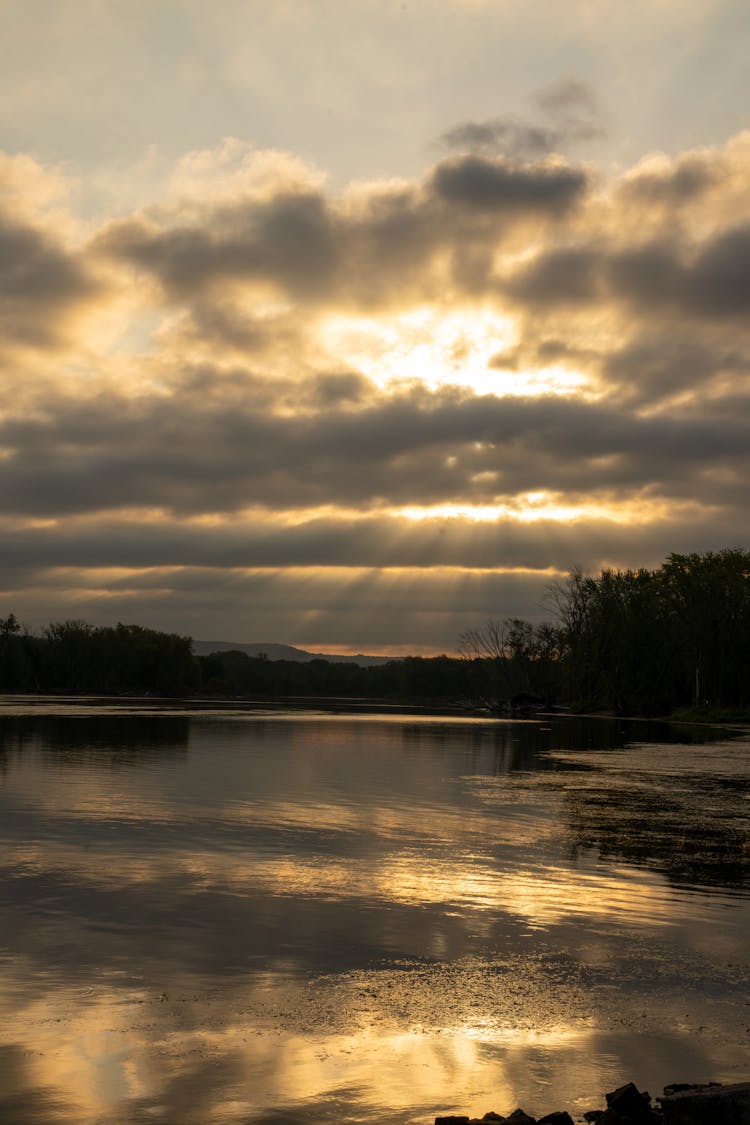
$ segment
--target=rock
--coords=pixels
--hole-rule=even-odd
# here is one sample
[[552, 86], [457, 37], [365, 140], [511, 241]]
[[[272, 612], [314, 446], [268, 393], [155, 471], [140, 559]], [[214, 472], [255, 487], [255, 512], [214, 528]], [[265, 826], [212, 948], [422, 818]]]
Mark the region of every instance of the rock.
[[[630, 1082], [606, 1095], [607, 1110], [599, 1120], [600, 1125], [616, 1125], [620, 1121], [637, 1123], [653, 1121], [654, 1115], [650, 1106], [651, 1098], [647, 1092], [641, 1093], [634, 1083]], [[606, 1116], [611, 1110], [616, 1116]]]
[[659, 1100], [665, 1125], [750, 1125], [750, 1082], [729, 1085], [709, 1084], [683, 1086], [682, 1084], [665, 1087], [664, 1094]]
[[670, 1087], [666, 1085], [659, 1101], [671, 1093], [679, 1093], [684, 1090], [706, 1090], [712, 1087], [720, 1087], [722, 1082], [672, 1082]]
[[596, 1125], [655, 1125], [662, 1120], [661, 1116], [657, 1115], [652, 1109], [647, 1106], [645, 1112], [639, 1112], [637, 1116], [621, 1113], [610, 1107], [600, 1113], [598, 1117], [591, 1119], [596, 1121]]
[[703, 1083], [705, 1084], [681, 1083], [677, 1083], [666, 1086], [663, 1091], [663, 1097], [671, 1094], [688, 1090], [694, 1090], [699, 1089], [704, 1090], [713, 1087], [720, 1087], [722, 1083], [714, 1082]]
[[[650, 1094], [638, 1090], [634, 1083], [630, 1082], [606, 1095], [607, 1110], [591, 1110], [583, 1114], [583, 1119], [591, 1125], [693, 1125], [750, 1125], [750, 1082], [722, 1085], [717, 1083], [695, 1084], [675, 1084], [665, 1087], [663, 1095], [659, 1099], [660, 1111], [652, 1109]], [[481, 1118], [470, 1118], [465, 1115], [448, 1115], [435, 1118], [435, 1125], [548, 1125], [574, 1125], [572, 1117], [565, 1111], [552, 1112], [537, 1120], [529, 1115], [522, 1108], [517, 1108], [507, 1117], [490, 1110]]]
[[638, 1119], [648, 1119], [650, 1111], [650, 1096], [646, 1093], [641, 1093], [634, 1083], [630, 1082], [605, 1095], [608, 1109], [612, 1109], [622, 1116]]

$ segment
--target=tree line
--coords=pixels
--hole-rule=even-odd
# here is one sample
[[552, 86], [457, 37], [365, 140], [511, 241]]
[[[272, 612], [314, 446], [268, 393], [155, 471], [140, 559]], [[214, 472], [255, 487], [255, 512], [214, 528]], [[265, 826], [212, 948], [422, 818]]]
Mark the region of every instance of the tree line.
[[483, 628], [462, 634], [460, 648], [466, 657], [493, 661], [500, 695], [528, 692], [550, 702], [565, 701], [581, 710], [606, 708], [621, 714], [662, 715], [685, 708], [745, 711], [750, 707], [750, 552], [736, 547], [714, 552], [670, 555], [657, 569], [603, 569], [596, 577], [573, 568], [566, 581], [551, 586], [549, 598], [554, 620], [537, 625], [517, 619], [488, 622]]
[[305, 662], [273, 660], [232, 650], [197, 656], [192, 652], [192, 638], [132, 625], [95, 627], [80, 619], [52, 623], [35, 636], [12, 613], [0, 620], [0, 692], [118, 695], [151, 694], [161, 696], [265, 697], [314, 695], [372, 698], [418, 698], [440, 701], [473, 696], [477, 673], [463, 661], [445, 656], [431, 658], [409, 657], [370, 667], [317, 659]]
[[576, 570], [554, 593], [555, 608], [564, 639], [564, 658], [559, 691], [580, 704], [599, 703], [621, 712], [657, 714], [688, 706], [745, 710], [750, 706], [750, 552], [737, 547], [704, 554], [670, 554], [658, 569], [619, 570], [605, 569], [595, 578]]
[[190, 694], [200, 686], [200, 670], [192, 651], [191, 637], [165, 633], [135, 625], [95, 627], [78, 618], [50, 624], [37, 636], [32, 635], [12, 613], [0, 622], [0, 691], [87, 694], [153, 693], [160, 695]]
[[206, 695], [219, 697], [330, 696], [426, 700], [434, 703], [503, 706], [571, 704], [579, 709], [605, 708], [624, 714], [665, 714], [688, 705], [739, 710], [750, 708], [750, 552], [731, 548], [705, 554], [671, 554], [658, 569], [604, 569], [596, 577], [576, 570], [549, 591], [552, 620], [536, 624], [514, 617], [465, 632], [459, 639], [459, 657], [407, 657], [368, 667], [317, 659], [306, 662], [273, 661], [234, 650], [196, 657], [190, 638], [133, 625], [94, 627], [79, 619], [53, 623], [35, 637], [12, 614], [0, 619], [0, 691], [104, 694]]

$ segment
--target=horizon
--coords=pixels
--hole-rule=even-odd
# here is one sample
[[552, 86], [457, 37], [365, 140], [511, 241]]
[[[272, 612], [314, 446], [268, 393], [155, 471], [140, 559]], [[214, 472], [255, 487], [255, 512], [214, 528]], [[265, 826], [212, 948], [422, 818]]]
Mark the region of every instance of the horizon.
[[314, 644], [302, 646], [290, 641], [257, 641], [253, 640], [239, 641], [232, 639], [227, 641], [192, 637], [193, 642], [208, 644], [213, 643], [247, 645], [283, 645], [313, 654], [343, 656], [386, 657], [391, 656], [395, 659], [400, 659], [410, 655], [417, 656], [458, 656], [457, 650], [453, 653], [441, 651], [416, 651], [410, 646], [405, 645], [401, 646], [402, 651], [395, 653], [391, 650], [378, 652], [369, 651], [362, 648], [331, 645], [321, 647]]

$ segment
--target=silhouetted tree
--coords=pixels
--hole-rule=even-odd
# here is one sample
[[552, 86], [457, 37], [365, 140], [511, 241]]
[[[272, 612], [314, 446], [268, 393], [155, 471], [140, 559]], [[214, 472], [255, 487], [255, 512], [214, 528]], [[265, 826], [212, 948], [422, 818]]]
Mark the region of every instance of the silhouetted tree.
[[660, 712], [693, 702], [743, 707], [747, 704], [750, 672], [750, 553], [736, 547], [715, 553], [682, 555], [671, 554], [657, 570], [604, 570], [596, 577], [584, 575], [580, 570], [572, 570], [566, 582], [553, 588], [553, 600], [565, 639], [565, 679], [570, 697], [582, 704], [605, 703], [619, 711]]

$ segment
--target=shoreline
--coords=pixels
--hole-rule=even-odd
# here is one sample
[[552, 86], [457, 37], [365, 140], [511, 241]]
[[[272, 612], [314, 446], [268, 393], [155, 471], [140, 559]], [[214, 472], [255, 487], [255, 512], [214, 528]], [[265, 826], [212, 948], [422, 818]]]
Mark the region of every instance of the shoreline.
[[479, 1118], [457, 1113], [435, 1116], [435, 1125], [575, 1125], [579, 1122], [589, 1125], [680, 1125], [750, 1125], [750, 1081], [744, 1082], [676, 1082], [668, 1084], [657, 1098], [653, 1100], [648, 1090], [641, 1090], [631, 1081], [605, 1094], [606, 1108], [588, 1110], [574, 1118], [564, 1109], [554, 1109], [540, 1117], [532, 1117], [519, 1106], [506, 1116], [491, 1109]]
[[580, 1122], [590, 1125], [702, 1125], [750, 1125], [750, 1081], [730, 1084], [711, 1082], [697, 1084], [676, 1083], [665, 1086], [661, 1095], [653, 1100], [647, 1091], [640, 1091], [632, 1081], [604, 1095], [607, 1108], [588, 1110], [574, 1119], [567, 1110], [554, 1110], [536, 1118], [528, 1114], [519, 1106], [506, 1116], [490, 1109], [480, 1117], [456, 1114], [437, 1115], [434, 1125], [575, 1125]]

